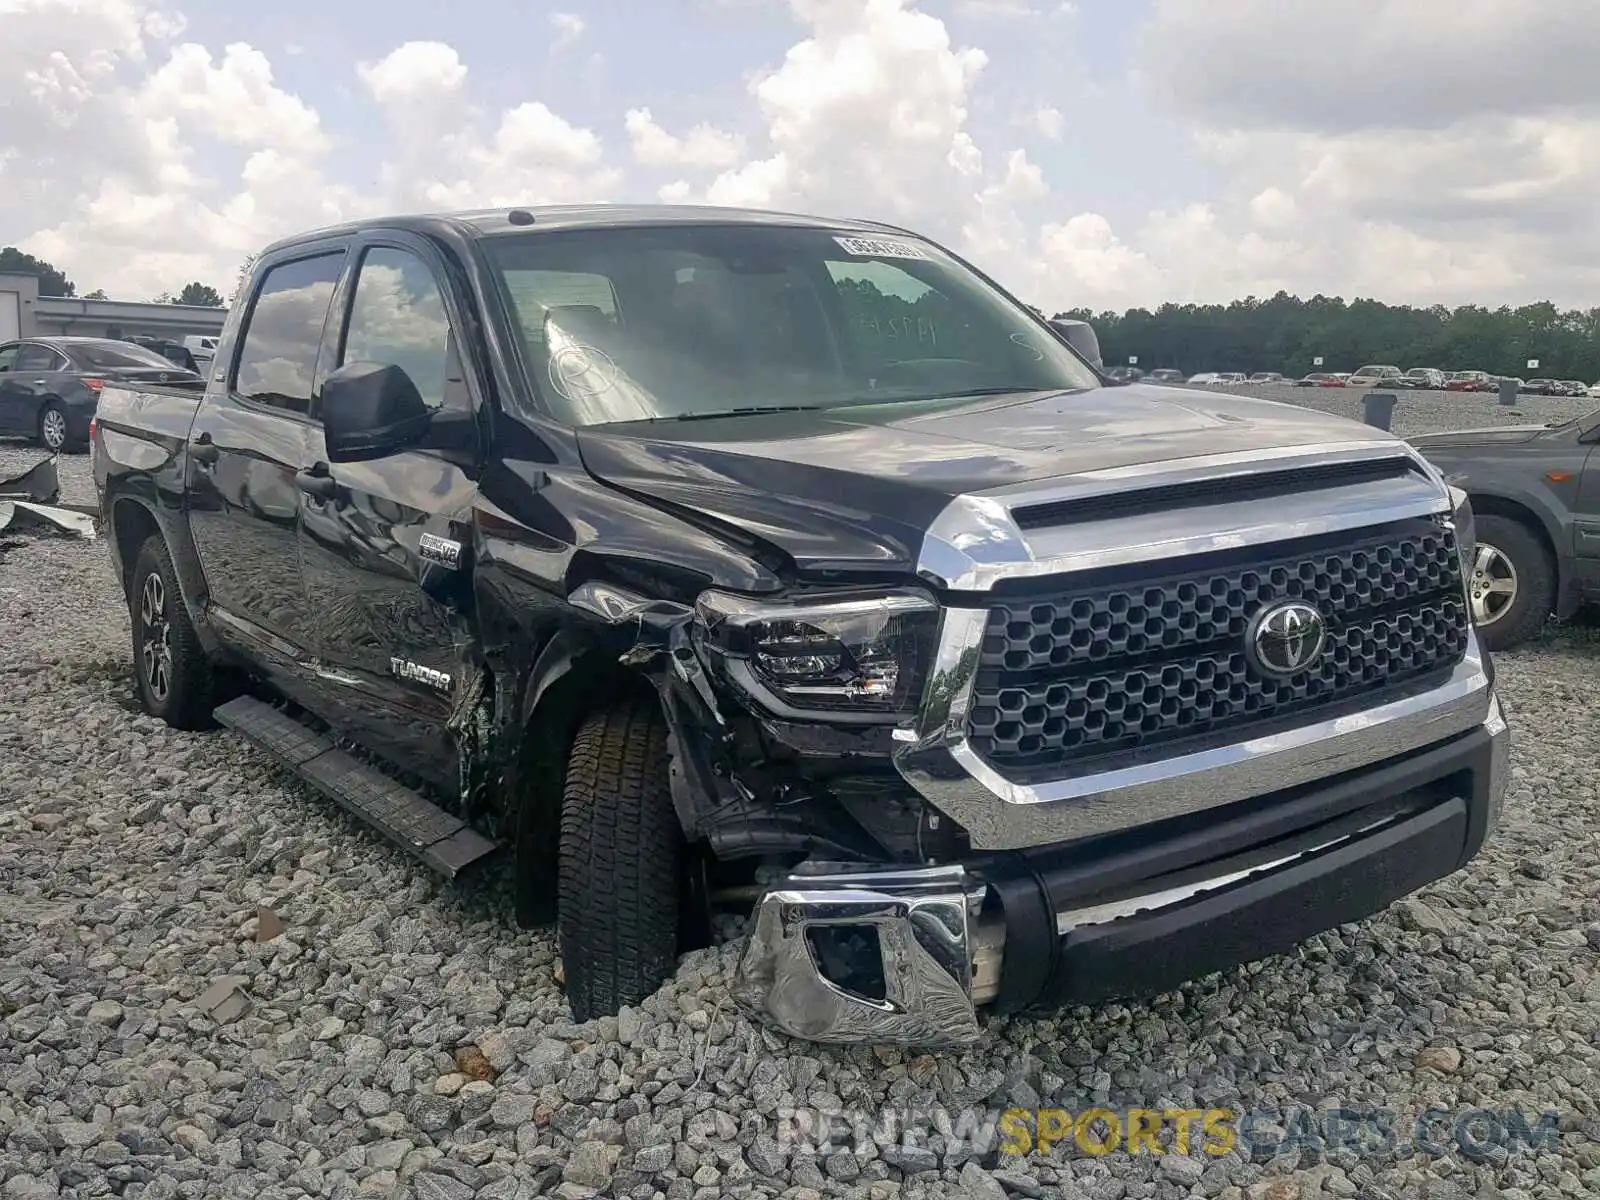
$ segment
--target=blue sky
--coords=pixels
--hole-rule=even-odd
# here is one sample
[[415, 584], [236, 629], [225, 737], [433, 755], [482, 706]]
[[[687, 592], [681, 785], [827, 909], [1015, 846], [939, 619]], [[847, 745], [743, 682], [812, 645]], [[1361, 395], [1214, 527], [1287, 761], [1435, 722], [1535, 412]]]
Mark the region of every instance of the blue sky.
[[1600, 229], [1590, 215], [1600, 175], [1600, 93], [1591, 76], [1600, 47], [1600, 7], [1563, 0], [1362, 0], [1292, 5], [1266, 0], [683, 0], [653, 5], [583, 0], [534, 7], [497, 0], [448, 7], [411, 0], [240, 4], [233, 0], [0, 0], [0, 236], [65, 267], [82, 288], [140, 297], [199, 278], [225, 285], [241, 258], [267, 239], [355, 214], [517, 202], [662, 199], [744, 204], [893, 219], [941, 238], [1041, 306], [1109, 308], [1300, 291], [1423, 303], [1598, 302]]

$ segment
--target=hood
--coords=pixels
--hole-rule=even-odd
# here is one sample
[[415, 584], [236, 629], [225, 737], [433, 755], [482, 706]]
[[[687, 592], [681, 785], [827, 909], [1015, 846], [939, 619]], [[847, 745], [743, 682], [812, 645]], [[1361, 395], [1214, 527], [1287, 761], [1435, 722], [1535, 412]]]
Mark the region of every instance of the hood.
[[789, 556], [801, 572], [906, 573], [914, 567], [925, 530], [953, 497], [1011, 485], [1153, 462], [1252, 450], [1286, 449], [1322, 443], [1380, 440], [1390, 436], [1355, 422], [1279, 402], [1143, 384], [1074, 392], [1013, 394], [930, 406], [883, 404], [681, 421], [636, 422], [586, 427], [577, 433], [585, 466], [598, 480], [756, 536]]
[[1500, 445], [1526, 443], [1549, 431], [1551, 426], [1536, 424], [1441, 432], [1414, 436], [1406, 440], [1421, 451], [1491, 445]]

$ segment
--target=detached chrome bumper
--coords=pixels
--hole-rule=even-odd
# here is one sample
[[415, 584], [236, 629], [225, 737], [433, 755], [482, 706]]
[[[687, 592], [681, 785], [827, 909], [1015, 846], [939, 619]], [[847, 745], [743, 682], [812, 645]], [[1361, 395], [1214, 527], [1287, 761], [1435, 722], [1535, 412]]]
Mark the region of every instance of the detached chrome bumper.
[[[1274, 821], [1271, 805], [1258, 815], [1219, 816], [1209, 862], [1174, 869], [1166, 843], [1152, 841], [1149, 861], [1167, 863], [1109, 889], [1091, 882], [1080, 857], [1056, 855], [1049, 847], [987, 862], [991, 880], [962, 865], [877, 869], [856, 864], [805, 864], [761, 898], [732, 990], [742, 1007], [792, 1036], [826, 1043], [880, 1043], [931, 1048], [970, 1044], [980, 1036], [977, 1008], [997, 1001], [1005, 1012], [1159, 993], [1214, 971], [1281, 952], [1326, 929], [1360, 919], [1467, 864], [1499, 822], [1508, 773], [1509, 732], [1493, 692], [1478, 728], [1369, 772], [1371, 792], [1345, 778], [1326, 788], [1327, 803], [1301, 794], [1292, 804], [1299, 809], [1312, 800], [1324, 810], [1297, 829], [1250, 841], [1251, 821]], [[1007, 894], [1029, 896], [1029, 903], [999, 902]], [[1452, 779], [1451, 794], [1441, 796], [1437, 784]]]
[[959, 1046], [979, 1036], [976, 1005], [993, 998], [998, 985], [1000, 940], [1004, 934], [997, 922], [985, 932], [979, 922], [985, 891], [959, 864], [921, 868], [862, 870], [859, 865], [804, 864], [780, 886], [767, 892], [757, 906], [752, 933], [733, 990], [738, 1003], [793, 1036], [821, 1042]]

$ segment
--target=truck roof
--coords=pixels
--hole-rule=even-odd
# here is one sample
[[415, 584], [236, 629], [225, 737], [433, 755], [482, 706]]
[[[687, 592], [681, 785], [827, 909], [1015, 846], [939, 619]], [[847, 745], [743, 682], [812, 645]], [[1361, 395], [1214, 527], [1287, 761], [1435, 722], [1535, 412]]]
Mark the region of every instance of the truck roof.
[[591, 203], [587, 204], [511, 206], [448, 212], [406, 214], [372, 217], [302, 232], [273, 242], [263, 253], [307, 241], [377, 229], [402, 230], [426, 235], [451, 233], [471, 237], [489, 237], [538, 230], [608, 227], [642, 227], [688, 224], [723, 225], [764, 225], [839, 229], [870, 233], [907, 234], [907, 230], [885, 223], [849, 218], [830, 218], [774, 211], [705, 205]]

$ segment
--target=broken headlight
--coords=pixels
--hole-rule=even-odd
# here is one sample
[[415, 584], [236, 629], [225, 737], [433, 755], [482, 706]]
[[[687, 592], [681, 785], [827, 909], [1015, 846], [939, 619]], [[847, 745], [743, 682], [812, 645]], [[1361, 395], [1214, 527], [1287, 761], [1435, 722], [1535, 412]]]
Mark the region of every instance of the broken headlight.
[[696, 638], [710, 665], [766, 708], [781, 716], [825, 714], [849, 719], [874, 718], [894, 719], [917, 706], [936, 634], [939, 606], [930, 596], [911, 589], [788, 599], [764, 599], [717, 591], [703, 592], [697, 603]]

